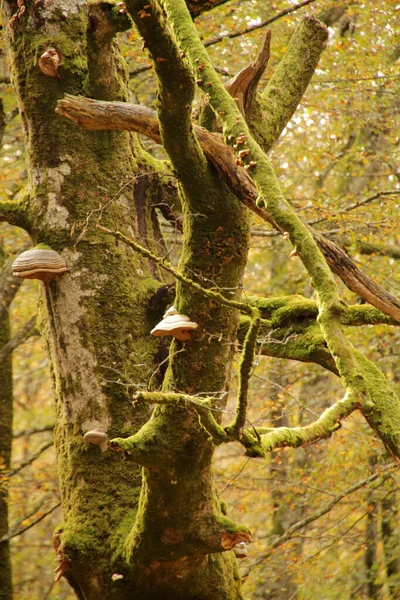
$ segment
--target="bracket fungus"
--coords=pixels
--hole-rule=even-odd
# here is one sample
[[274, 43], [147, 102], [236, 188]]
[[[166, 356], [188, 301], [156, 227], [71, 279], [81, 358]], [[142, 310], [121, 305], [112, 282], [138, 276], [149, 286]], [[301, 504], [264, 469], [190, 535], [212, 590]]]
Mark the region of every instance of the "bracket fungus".
[[53, 47], [48, 47], [38, 60], [38, 64], [39, 68], [44, 75], [50, 77], [56, 77], [57, 73], [61, 60], [59, 52]]
[[20, 278], [29, 279], [38, 279], [44, 282], [49, 282], [58, 275], [60, 275], [68, 271], [66, 264], [62, 256], [57, 252], [50, 249], [34, 248], [20, 254], [13, 263], [12, 268], [13, 275]]
[[232, 549], [236, 557], [242, 559], [242, 558], [246, 558], [248, 556], [248, 552], [247, 543], [245, 542], [239, 542], [239, 543], [235, 545]]
[[188, 341], [191, 337], [190, 331], [198, 328], [198, 324], [196, 322], [192, 322], [188, 316], [179, 314], [175, 307], [171, 306], [164, 315], [163, 320], [154, 327], [150, 333], [154, 336], [168, 336], [170, 335], [181, 341]]
[[83, 436], [86, 443], [94, 444], [99, 446], [103, 452], [108, 449], [108, 443], [109, 439], [107, 434], [98, 430], [93, 430], [86, 432], [84, 436]]

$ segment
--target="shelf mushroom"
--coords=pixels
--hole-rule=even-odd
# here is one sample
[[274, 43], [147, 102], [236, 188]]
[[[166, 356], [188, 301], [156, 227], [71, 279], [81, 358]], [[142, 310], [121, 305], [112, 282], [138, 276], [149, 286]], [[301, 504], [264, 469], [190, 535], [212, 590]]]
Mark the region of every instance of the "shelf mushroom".
[[103, 432], [96, 430], [92, 430], [85, 433], [84, 437], [84, 441], [89, 444], [90, 443], [99, 446], [103, 452], [108, 449], [108, 441], [109, 439], [107, 434]]
[[246, 542], [239, 542], [239, 543], [235, 545], [232, 549], [237, 558], [241, 558], [239, 559], [246, 558], [248, 555], [248, 550]]
[[20, 278], [29, 279], [38, 279], [44, 282], [49, 282], [58, 275], [60, 275], [68, 271], [66, 264], [62, 256], [57, 252], [51, 249], [46, 249], [38, 247], [24, 252], [17, 257], [12, 266], [13, 275]]
[[163, 320], [154, 327], [150, 333], [154, 336], [168, 336], [170, 335], [181, 341], [188, 341], [191, 337], [190, 331], [198, 328], [198, 324], [196, 322], [192, 322], [188, 316], [179, 314], [175, 307], [171, 306], [164, 315]]

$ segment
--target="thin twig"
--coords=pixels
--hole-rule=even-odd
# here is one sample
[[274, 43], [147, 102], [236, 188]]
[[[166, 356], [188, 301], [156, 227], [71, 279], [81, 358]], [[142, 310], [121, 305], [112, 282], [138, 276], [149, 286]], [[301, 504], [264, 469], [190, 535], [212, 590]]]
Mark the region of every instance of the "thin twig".
[[251, 32], [265, 27], [279, 19], [291, 13], [296, 11], [301, 8], [316, 1], [314, 0], [305, 0], [300, 3], [282, 11], [273, 17], [261, 22], [254, 25], [248, 27], [242, 30], [219, 35], [209, 39], [204, 42], [204, 46], [207, 47], [216, 44], [220, 42], [224, 39], [228, 38], [232, 39], [240, 36], [245, 35]]
[[207, 296], [219, 301], [222, 304], [242, 311], [243, 312], [252, 316], [255, 309], [242, 302], [227, 299], [221, 293], [202, 287], [201, 285], [180, 273], [175, 269], [169, 265], [165, 264], [165, 258], [157, 256], [147, 249], [128, 238], [118, 231], [113, 231], [98, 224], [95, 226], [101, 231], [114, 237], [127, 245], [140, 254], [160, 265], [163, 269], [170, 273], [178, 280], [184, 284]]
[[8, 541], [15, 537], [16, 537], [22, 534], [34, 526], [45, 518], [55, 510], [59, 507], [61, 506], [61, 502], [59, 502], [43, 514], [30, 524], [24, 528], [8, 536], [3, 536], [0, 540], [1, 541]]
[[0, 363], [16, 348], [36, 333], [37, 333], [36, 326], [37, 315], [34, 315], [13, 337], [10, 341], [1, 348], [0, 353]]
[[52, 446], [54, 442], [52, 441], [50, 442], [49, 442], [43, 446], [35, 453], [25, 461], [20, 464], [19, 466], [14, 469], [12, 469], [8, 472], [8, 476], [10, 477], [16, 474], [21, 471], [25, 467], [30, 465], [42, 455], [46, 450]]
[[260, 564], [270, 556], [275, 549], [293, 537], [294, 533], [328, 513], [344, 498], [372, 482], [381, 478], [380, 485], [391, 476], [390, 472], [382, 476], [382, 471], [391, 471], [398, 467], [395, 463], [391, 463], [381, 468], [379, 473], [375, 473], [367, 478], [360, 481], [336, 496], [333, 500], [320, 509], [316, 511], [309, 516], [293, 525], [282, 535], [272, 542], [268, 549], [252, 566], [256, 566]]

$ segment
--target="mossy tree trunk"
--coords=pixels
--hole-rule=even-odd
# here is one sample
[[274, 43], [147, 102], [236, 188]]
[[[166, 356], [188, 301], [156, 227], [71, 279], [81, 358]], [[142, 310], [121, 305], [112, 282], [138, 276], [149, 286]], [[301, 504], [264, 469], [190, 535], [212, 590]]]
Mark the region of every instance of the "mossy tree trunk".
[[[11, 456], [12, 438], [13, 394], [12, 374], [11, 353], [0, 363], [0, 567], [0, 600], [12, 600], [13, 595], [12, 588], [12, 577], [10, 553], [8, 534], [8, 479], [7, 472], [10, 467]], [[8, 310], [15, 293], [9, 265], [5, 265], [5, 257], [2, 245], [2, 241], [0, 238], [0, 351], [10, 340], [10, 322]]]
[[[251, 456], [262, 456], [281, 445], [299, 445], [329, 436], [345, 416], [360, 406], [394, 453], [398, 451], [400, 435], [387, 416], [388, 396], [396, 419], [400, 410], [393, 396], [371, 390], [371, 379], [383, 377], [346, 342], [341, 328], [347, 314], [331, 274], [309, 230], [303, 226], [287, 205], [265, 154], [292, 115], [316, 65], [328, 32], [316, 19], [305, 19], [260, 101], [252, 88], [247, 126], [231, 97], [222, 87], [193, 28], [191, 17], [219, 2], [168, 0], [129, 0], [126, 7], [149, 48], [159, 83], [158, 130], [172, 166], [146, 155], [135, 135], [125, 131], [81, 130], [54, 110], [66, 93], [110, 101], [128, 101], [125, 71], [113, 36], [132, 25], [116, 5], [104, 1], [87, 4], [73, 0], [59, 0], [53, 4], [10, 2], [3, 3], [12, 73], [26, 136], [28, 187], [18, 202], [0, 201], [0, 218], [28, 230], [34, 244], [44, 243], [62, 254], [70, 271], [42, 286], [41, 327], [52, 365], [57, 414], [56, 443], [64, 518], [53, 540], [58, 558], [57, 575], [66, 577], [80, 599], [91, 600], [101, 595], [110, 600], [159, 598], [216, 600], [241, 599], [240, 582], [232, 547], [251, 538], [248, 529], [224, 515], [213, 483], [212, 460], [215, 443], [240, 441]], [[247, 180], [247, 188], [257, 188], [260, 200], [257, 210], [292, 241], [309, 273], [318, 297], [317, 304], [299, 299], [282, 299], [271, 310], [275, 317], [281, 308], [279, 327], [305, 311], [325, 355], [318, 360], [341, 375], [348, 395], [307, 428], [246, 429], [247, 388], [262, 310], [268, 311], [268, 306], [251, 306], [238, 300], [248, 249], [248, 219], [236, 188], [247, 172], [236, 173], [237, 165], [250, 168], [254, 181]], [[172, 193], [183, 214], [183, 250], [178, 269], [175, 306], [199, 325], [188, 342], [174, 341], [169, 349], [169, 365], [159, 392], [143, 392], [156, 383], [160, 361], [165, 364], [166, 346], [148, 335], [169, 302], [162, 292], [165, 279], [158, 260], [160, 232], [152, 211], [156, 203], [169, 202]], [[226, 153], [236, 140], [237, 164], [220, 172], [207, 160], [191, 123], [195, 79], [223, 123]], [[238, 406], [232, 425], [223, 430], [218, 420], [226, 401], [240, 309], [250, 318], [242, 350]], [[94, 428], [107, 433], [117, 454], [83, 442], [84, 433]], [[284, 92], [271, 120], [262, 121], [263, 106], [270, 113], [278, 89]], [[310, 344], [293, 350], [292, 357], [310, 361]], [[226, 181], [227, 171], [236, 183], [235, 195]], [[151, 416], [146, 399], [158, 403]], [[132, 405], [132, 390], [140, 393]], [[262, 325], [273, 325], [268, 316]]]
[[[148, 334], [165, 310], [167, 300], [154, 310], [152, 299], [163, 283], [158, 267], [94, 228], [100, 216], [102, 224], [121, 229], [154, 250], [160, 234], [150, 211], [153, 197], [162, 198], [166, 167], [144, 153], [134, 133], [81, 131], [55, 112], [56, 102], [68, 92], [108, 100], [127, 100], [128, 89], [123, 65], [112, 37], [131, 24], [112, 3], [61, 2], [53, 6], [24, 3], [21, 11], [13, 1], [2, 5], [7, 28], [11, 67], [27, 144], [28, 185], [20, 201], [4, 203], [2, 218], [29, 231], [33, 244], [43, 243], [62, 254], [70, 271], [63, 276], [43, 285], [40, 324], [51, 362], [56, 400], [57, 424], [55, 434], [63, 508], [63, 521], [53, 538], [58, 560], [58, 576], [65, 576], [79, 598], [97, 598], [100, 593], [109, 599], [162, 597], [238, 598], [240, 585], [233, 553], [217, 552], [235, 545], [235, 534], [224, 521], [216, 494], [211, 469], [213, 447], [193, 411], [180, 409], [155, 411], [149, 449], [144, 447], [139, 461], [123, 461], [118, 454], [84, 443], [84, 432], [99, 428], [111, 437], [131, 435], [149, 418], [149, 408], [131, 407], [132, 390], [146, 387], [159, 362], [160, 343]], [[222, 287], [239, 289], [247, 252], [248, 226], [243, 207], [220, 181], [197, 147], [190, 149], [190, 169], [180, 168], [184, 211], [191, 214], [184, 222], [188, 240], [182, 259], [182, 268]], [[178, 290], [177, 306], [199, 323], [199, 332], [191, 345], [179, 343], [171, 351], [183, 350], [172, 364], [168, 379], [170, 388], [191, 393], [227, 390], [239, 311], [211, 304], [210, 300]], [[40, 69], [41, 58], [49, 48], [56, 50], [59, 62], [53, 75]], [[192, 82], [182, 81], [183, 96], [193, 94]], [[223, 549], [220, 538], [225, 532], [229, 540]], [[145, 466], [143, 483], [139, 464]], [[112, 580], [115, 573], [123, 575], [123, 579]], [[222, 334], [226, 343], [217, 342]], [[176, 113], [173, 124], [180, 122]]]

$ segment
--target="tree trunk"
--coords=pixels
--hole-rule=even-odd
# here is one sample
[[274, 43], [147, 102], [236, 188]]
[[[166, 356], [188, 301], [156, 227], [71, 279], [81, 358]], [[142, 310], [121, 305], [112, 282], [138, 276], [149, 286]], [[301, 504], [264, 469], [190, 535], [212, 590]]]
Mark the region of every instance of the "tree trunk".
[[[13, 397], [11, 352], [0, 364], [0, 600], [12, 600], [13, 595], [12, 588], [12, 578], [10, 552], [8, 537], [8, 488], [7, 471], [10, 467], [12, 438]], [[3, 276], [0, 287], [0, 350], [10, 340], [10, 326], [8, 308], [8, 304], [4, 287], [8, 287], [8, 278]], [[5, 259], [1, 241], [0, 244], [0, 268], [4, 265]]]
[[[148, 334], [161, 317], [168, 301], [154, 302], [163, 281], [157, 266], [95, 229], [96, 222], [123, 230], [156, 253], [160, 235], [152, 215], [154, 199], [162, 200], [165, 166], [146, 155], [134, 134], [117, 132], [84, 132], [55, 113], [56, 102], [67, 92], [111, 100], [127, 100], [128, 89], [112, 34], [130, 24], [114, 5], [101, 3], [85, 7], [76, 2], [63, 3], [56, 8], [29, 4], [16, 13], [13, 2], [2, 7], [8, 23], [10, 61], [27, 143], [28, 186], [22, 201], [11, 208], [15, 214], [11, 221], [28, 229], [34, 244], [45, 244], [62, 254], [70, 271], [43, 285], [39, 322], [50, 358], [56, 401], [57, 424], [55, 435], [64, 519], [55, 534], [54, 543], [58, 560], [57, 577], [65, 576], [80, 599], [91, 600], [101, 594], [109, 599], [169, 597], [213, 599], [241, 598], [234, 552], [225, 552], [243, 537], [222, 513], [215, 490], [211, 466], [213, 447], [193, 410], [157, 408], [150, 423], [151, 434], [134, 460], [83, 442], [85, 432], [97, 429], [111, 437], [133, 435], [148, 419], [150, 409], [131, 405], [132, 392], [146, 387], [164, 358], [167, 346]], [[195, 211], [187, 202], [185, 225], [192, 241], [184, 250], [180, 268], [222, 287], [239, 288], [246, 258], [249, 226], [243, 208], [203, 161], [204, 186], [191, 191], [192, 181], [183, 181], [188, 199], [196, 203]], [[193, 394], [218, 392], [222, 399], [228, 383], [238, 317], [237, 310], [213, 305], [208, 299], [179, 288], [177, 292], [178, 308], [199, 323], [199, 331], [192, 343], [173, 342], [171, 353], [177, 352], [163, 387]], [[52, 72], [42, 64], [50, 47], [57, 57]], [[140, 465], [145, 466], [142, 486]], [[219, 343], [222, 332], [226, 343]]]

